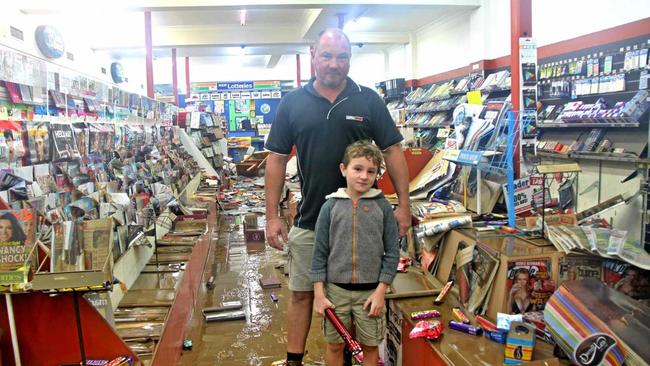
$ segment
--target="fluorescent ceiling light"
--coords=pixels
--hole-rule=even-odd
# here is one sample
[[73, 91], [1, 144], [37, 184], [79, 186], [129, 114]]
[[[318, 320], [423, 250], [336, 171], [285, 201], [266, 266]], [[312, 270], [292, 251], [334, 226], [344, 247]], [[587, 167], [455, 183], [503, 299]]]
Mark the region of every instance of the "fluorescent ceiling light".
[[367, 30], [374, 22], [372, 18], [366, 17], [361, 16], [353, 19], [353, 20], [346, 23], [343, 30], [346, 32], [362, 31]]
[[246, 15], [247, 11], [245, 9], [241, 9], [243, 10], [240, 10], [240, 24], [241, 26], [245, 26], [246, 24]]

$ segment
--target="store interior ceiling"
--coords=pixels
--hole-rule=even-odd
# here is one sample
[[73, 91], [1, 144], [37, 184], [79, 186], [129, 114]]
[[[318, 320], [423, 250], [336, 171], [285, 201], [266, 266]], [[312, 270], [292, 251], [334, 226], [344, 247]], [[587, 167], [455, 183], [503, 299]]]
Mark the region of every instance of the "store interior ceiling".
[[118, 60], [128, 58], [144, 58], [144, 11], [151, 12], [154, 57], [170, 57], [172, 47], [177, 49], [177, 57], [189, 57], [195, 60], [209, 59], [213, 62], [220, 58], [245, 57], [245, 64], [272, 68], [283, 55], [309, 54], [309, 46], [323, 29], [337, 26], [341, 20], [356, 52], [382, 52], [391, 47], [407, 44], [417, 31], [460, 13], [468, 14], [480, 6], [483, 0], [444, 0], [370, 1], [357, 0], [354, 4], [350, 1], [298, 0], [182, 0], [118, 0], [106, 1], [70, 0], [62, 1], [40, 0], [24, 0], [16, 4], [22, 13], [31, 17], [36, 21], [67, 29], [69, 33], [83, 35], [83, 40], [94, 51]]

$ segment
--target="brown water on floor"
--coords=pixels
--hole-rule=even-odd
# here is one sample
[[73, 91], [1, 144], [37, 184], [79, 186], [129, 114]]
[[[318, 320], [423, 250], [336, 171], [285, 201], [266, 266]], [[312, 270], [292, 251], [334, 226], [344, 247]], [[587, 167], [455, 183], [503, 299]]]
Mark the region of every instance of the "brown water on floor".
[[[284, 262], [283, 253], [267, 246], [266, 250], [258, 252], [249, 252], [244, 241], [242, 226], [235, 224], [235, 218], [223, 216], [220, 222], [218, 239], [213, 241], [204, 276], [205, 280], [214, 274], [216, 287], [212, 290], [202, 290], [186, 337], [193, 341], [193, 350], [183, 352], [179, 365], [237, 365], [266, 366], [277, 360], [284, 359], [286, 354], [286, 332], [287, 320], [286, 313], [288, 297], [287, 280], [281, 267]], [[236, 300], [241, 301], [246, 315], [246, 320], [239, 320], [205, 323], [201, 310], [206, 307], [218, 306], [225, 302]], [[322, 319], [315, 317], [312, 323], [305, 361], [310, 364], [322, 364], [323, 354], [325, 347], [320, 330]], [[273, 275], [280, 280], [282, 288], [262, 289], [259, 280]], [[278, 296], [278, 302], [272, 302], [271, 292]]]

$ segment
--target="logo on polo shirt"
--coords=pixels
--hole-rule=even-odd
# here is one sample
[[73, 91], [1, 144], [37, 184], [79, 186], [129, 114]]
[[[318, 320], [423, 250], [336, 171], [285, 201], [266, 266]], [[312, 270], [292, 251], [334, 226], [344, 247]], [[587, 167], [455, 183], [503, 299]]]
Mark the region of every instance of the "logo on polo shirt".
[[346, 115], [346, 120], [350, 120], [359, 122], [363, 122], [364, 121], [364, 117], [360, 116], [358, 116]]

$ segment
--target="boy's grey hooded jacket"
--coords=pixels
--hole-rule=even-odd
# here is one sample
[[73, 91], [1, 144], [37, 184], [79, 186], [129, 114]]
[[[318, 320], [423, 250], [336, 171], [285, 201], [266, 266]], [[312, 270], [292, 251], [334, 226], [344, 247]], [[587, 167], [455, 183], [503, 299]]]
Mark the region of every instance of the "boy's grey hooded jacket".
[[362, 195], [355, 206], [343, 187], [336, 192], [327, 196], [327, 200], [321, 209], [316, 225], [316, 234], [311, 274], [312, 282], [323, 282], [347, 284], [391, 283], [396, 273], [399, 256], [398, 229], [391, 206], [378, 189], [372, 189]]

